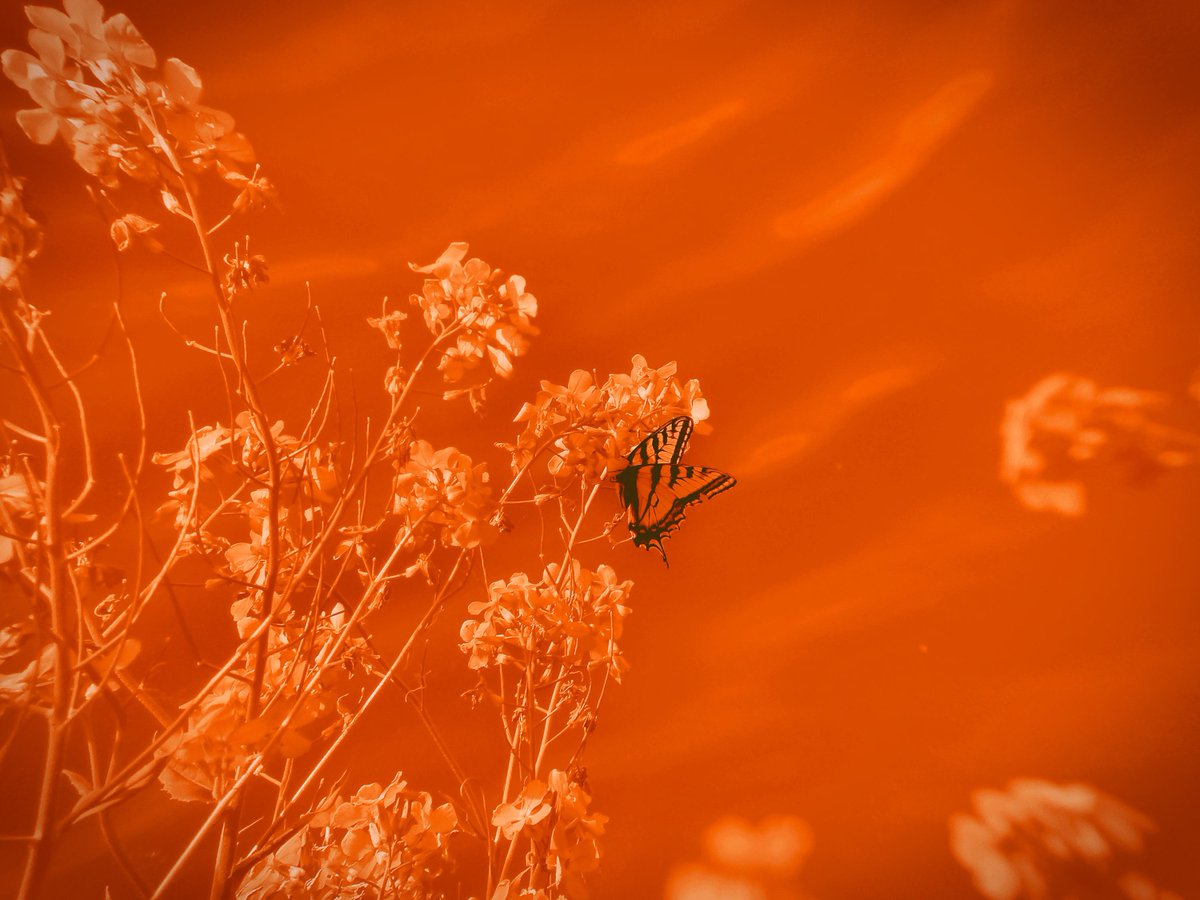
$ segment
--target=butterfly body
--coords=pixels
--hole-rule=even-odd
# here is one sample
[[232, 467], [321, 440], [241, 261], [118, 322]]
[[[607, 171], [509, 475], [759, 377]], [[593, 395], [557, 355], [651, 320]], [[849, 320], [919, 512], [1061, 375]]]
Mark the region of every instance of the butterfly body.
[[629, 465], [616, 475], [620, 499], [627, 512], [628, 527], [635, 546], [656, 549], [666, 562], [666, 556], [662, 541], [681, 525], [688, 506], [728, 490], [736, 484], [736, 480], [726, 473], [708, 467], [684, 465], [680, 463], [693, 427], [692, 419], [678, 416], [652, 433], [632, 450], [627, 458]]

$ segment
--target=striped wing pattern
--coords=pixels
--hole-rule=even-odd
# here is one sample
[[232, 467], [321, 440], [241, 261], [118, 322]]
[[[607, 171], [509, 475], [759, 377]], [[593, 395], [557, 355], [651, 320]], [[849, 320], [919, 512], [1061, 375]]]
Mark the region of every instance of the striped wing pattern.
[[621, 499], [627, 511], [628, 525], [635, 546], [656, 549], [667, 560], [662, 541], [681, 526], [688, 506], [733, 488], [737, 481], [728, 474], [708, 467], [680, 465], [678, 461], [686, 447], [693, 423], [688, 417], [677, 417], [649, 436], [628, 455], [630, 465], [617, 476]]
[[627, 457], [632, 466], [672, 463], [678, 463], [687, 447], [693, 428], [693, 422], [689, 417], [681, 416], [673, 419], [652, 433], [634, 448]]

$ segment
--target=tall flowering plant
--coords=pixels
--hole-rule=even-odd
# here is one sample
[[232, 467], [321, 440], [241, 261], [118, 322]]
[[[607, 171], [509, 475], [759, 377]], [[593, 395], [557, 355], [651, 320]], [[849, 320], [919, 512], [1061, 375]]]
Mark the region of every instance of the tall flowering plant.
[[[26, 397], [0, 418], [0, 575], [6, 619], [0, 625], [0, 710], [8, 727], [6, 742], [39, 747], [35, 774], [36, 798], [17, 835], [23, 852], [16, 896], [36, 897], [56, 867], [63, 836], [93, 819], [126, 882], [116, 892], [165, 897], [201, 865], [210, 873], [212, 897], [524, 896], [581, 897], [601, 858], [606, 816], [595, 808], [584, 754], [608, 687], [620, 683], [630, 667], [620, 648], [634, 586], [608, 565], [583, 558], [589, 542], [622, 536], [599, 502], [630, 449], [650, 431], [681, 414], [705, 427], [708, 409], [698, 383], [635, 355], [630, 371], [602, 377], [578, 369], [561, 385], [549, 381], [517, 412], [503, 477], [453, 446], [438, 447], [419, 434], [412, 399], [417, 390], [482, 408], [494, 378], [508, 378], [536, 335], [537, 302], [522, 279], [469, 256], [466, 243], [452, 243], [433, 263], [412, 266], [415, 288], [407, 306], [387, 304], [366, 323], [394, 354], [379, 378], [382, 413], [367, 428], [346, 432], [341, 373], [313, 302], [299, 334], [282, 332], [255, 312], [254, 295], [269, 281], [269, 263], [227, 232], [273, 202], [275, 190], [230, 115], [205, 104], [200, 76], [180, 59], [162, 61], [125, 15], [107, 16], [97, 0], [65, 0], [64, 8], [28, 7], [31, 50], [4, 51], [3, 71], [33, 102], [16, 117], [33, 142], [66, 144], [108, 220], [114, 251], [122, 263], [136, 252], [156, 254], [194, 269], [210, 290], [208, 338], [189, 334], [162, 316], [183, 347], [207, 360], [230, 411], [224, 421], [197, 422], [177, 409], [155, 412], [187, 430], [181, 446], [150, 452], [137, 346], [126, 331], [122, 297], [112, 305], [111, 326], [123, 339], [138, 433], [119, 457], [121, 499], [115, 509], [96, 491], [103, 477], [86, 370], [56, 353], [45, 310], [26, 294], [27, 274], [40, 246], [40, 226], [24, 209], [21, 181], [0, 165], [0, 306], [7, 395]], [[458, 616], [464, 701], [494, 716], [505, 777], [491, 785], [465, 769], [411, 684], [414, 651], [431, 639], [430, 624], [447, 610]], [[340, 772], [366, 713], [388, 691], [405, 698], [455, 779], [450, 790], [420, 789], [398, 770], [351, 789]], [[131, 849], [160, 839], [128, 830], [121, 806], [139, 794], [203, 810], [193, 833], [149, 864]], [[198, 581], [229, 610], [218, 659], [194, 641], [179, 596]], [[302, 419], [289, 423], [269, 409], [263, 383], [314, 365], [324, 376]], [[542, 535], [538, 566], [497, 578], [486, 576], [488, 547], [522, 525]], [[161, 678], [162, 605], [177, 613], [199, 673], [182, 686]], [[408, 620], [407, 636], [388, 649], [374, 632], [384, 606]], [[251, 350], [263, 330], [275, 346], [270, 357]], [[111, 546], [140, 547], [124, 559]]]

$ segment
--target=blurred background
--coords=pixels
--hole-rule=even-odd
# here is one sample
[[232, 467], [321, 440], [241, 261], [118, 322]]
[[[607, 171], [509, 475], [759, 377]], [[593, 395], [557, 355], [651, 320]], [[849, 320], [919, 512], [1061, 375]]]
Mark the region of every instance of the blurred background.
[[[283, 210], [257, 219], [252, 243], [271, 262], [272, 286], [261, 296], [285, 334], [296, 331], [309, 281], [335, 347], [353, 358], [363, 397], [376, 391], [389, 355], [362, 320], [419, 287], [406, 263], [432, 261], [452, 240], [529, 281], [543, 334], [479, 420], [464, 408], [422, 423], [436, 445], [454, 440], [500, 469], [512, 415], [544, 378], [564, 384], [572, 368], [625, 372], [634, 352], [702, 381], [715, 432], [694, 441], [690, 459], [737, 474], [739, 488], [696, 510], [668, 546], [672, 567], [627, 545], [592, 551], [637, 583], [625, 647], [633, 667], [621, 690], [611, 691], [587, 758], [595, 808], [611, 816], [596, 897], [658, 896], [673, 865], [701, 856], [703, 830], [721, 816], [798, 815], [814, 837], [799, 883], [815, 898], [934, 898], [970, 895], [970, 877], [949, 852], [947, 817], [970, 809], [970, 791], [1023, 776], [1093, 784], [1158, 822], [1141, 867], [1184, 897], [1200, 893], [1197, 743], [1200, 733], [1200, 470], [1194, 467], [1138, 483], [1103, 469], [1088, 477], [1088, 513], [1073, 519], [1025, 510], [997, 478], [1004, 403], [1055, 370], [1173, 395], [1182, 424], [1197, 413], [1186, 391], [1200, 360], [1200, 178], [1200, 7], [1191, 2], [778, 2], [431, 4], [126, 0], [107, 7], [127, 13], [160, 55], [191, 63], [204, 79], [207, 103], [233, 113], [282, 196]], [[83, 198], [83, 178], [64, 147], [34, 148], [12, 120], [28, 98], [4, 81], [0, 133], [48, 238], [35, 274], [35, 302], [51, 309], [66, 354], [86, 355], [115, 288], [106, 229]], [[181, 396], [202, 422], [222, 416], [224, 399], [188, 388], [211, 364], [185, 354], [156, 311], [163, 288], [181, 325], [204, 320], [203, 284], [144, 256], [127, 283], [135, 339], [146, 342], [152, 451], [178, 448], [188, 432]], [[432, 749], [398, 712], [377, 716], [378, 737], [351, 761], [353, 785], [403, 767], [418, 787], [446, 778]], [[66, 896], [105, 868], [99, 847], [78, 843], [51, 887]], [[26, 23], [18, 3], [0, 9], [2, 46], [25, 47]], [[114, 395], [106, 450], [124, 447], [134, 420]], [[513, 566], [534, 569], [533, 542], [517, 525]], [[453, 709], [459, 685], [440, 686], [437, 654], [430, 656], [431, 691]], [[183, 809], [181, 824], [143, 820], [137, 827], [184, 834], [197, 812]], [[490, 744], [477, 750], [488, 778], [503, 759]], [[465, 706], [448, 730], [478, 740]], [[446, 620], [444, 668], [462, 667]]]

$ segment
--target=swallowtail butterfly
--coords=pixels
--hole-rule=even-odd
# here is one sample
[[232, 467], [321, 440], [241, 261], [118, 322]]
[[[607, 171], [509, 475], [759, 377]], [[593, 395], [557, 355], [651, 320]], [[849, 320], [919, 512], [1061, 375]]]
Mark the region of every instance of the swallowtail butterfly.
[[689, 417], [681, 416], [671, 420], [644, 439], [627, 456], [629, 465], [616, 476], [620, 499], [626, 510], [628, 525], [635, 546], [655, 549], [667, 560], [662, 541], [681, 525], [688, 506], [728, 490], [737, 483], [732, 476], [712, 468], [679, 464], [693, 429], [693, 422]]

